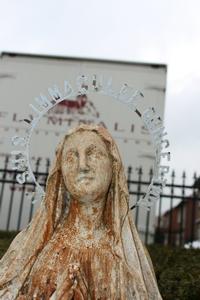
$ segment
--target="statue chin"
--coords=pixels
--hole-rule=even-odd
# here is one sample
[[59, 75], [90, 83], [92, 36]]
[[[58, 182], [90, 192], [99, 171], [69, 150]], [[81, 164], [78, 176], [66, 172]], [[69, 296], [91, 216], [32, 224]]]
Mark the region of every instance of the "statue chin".
[[67, 189], [70, 195], [70, 199], [75, 199], [79, 202], [83, 204], [89, 204], [100, 202], [105, 202], [105, 199], [104, 199], [108, 192], [107, 187], [104, 189], [103, 190], [101, 186], [91, 185], [93, 184], [89, 185], [86, 183], [78, 185], [72, 189], [68, 188]]

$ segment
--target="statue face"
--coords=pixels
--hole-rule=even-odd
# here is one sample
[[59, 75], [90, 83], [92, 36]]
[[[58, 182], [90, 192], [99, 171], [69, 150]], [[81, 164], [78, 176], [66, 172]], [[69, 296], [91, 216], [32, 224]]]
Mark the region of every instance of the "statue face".
[[62, 172], [65, 184], [67, 189], [72, 196], [80, 201], [87, 202], [92, 201], [101, 196], [105, 196], [108, 190], [111, 181], [112, 175], [112, 162], [106, 146], [103, 140], [95, 132], [87, 131], [81, 131], [75, 133], [68, 137], [63, 149], [62, 158]]

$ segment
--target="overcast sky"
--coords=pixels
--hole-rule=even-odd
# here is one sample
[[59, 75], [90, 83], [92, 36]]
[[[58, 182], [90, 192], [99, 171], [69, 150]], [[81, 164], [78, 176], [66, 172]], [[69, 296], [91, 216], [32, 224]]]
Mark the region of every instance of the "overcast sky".
[[72, 56], [126, 60], [140, 62], [164, 63], [168, 65], [165, 123], [170, 140], [170, 149], [172, 153], [171, 167], [178, 172], [185, 169], [190, 177], [195, 170], [200, 175], [200, 15], [200, 1], [196, 1], [144, 0], [137, 1], [131, 0], [70, 0], [0, 0], [0, 51], [20, 52]]

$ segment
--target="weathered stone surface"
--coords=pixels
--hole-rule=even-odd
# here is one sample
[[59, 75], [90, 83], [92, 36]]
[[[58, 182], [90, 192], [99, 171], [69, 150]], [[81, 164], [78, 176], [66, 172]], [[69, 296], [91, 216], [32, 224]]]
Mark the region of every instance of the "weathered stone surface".
[[15, 299], [19, 300], [46, 299], [66, 300], [70, 299], [83, 300], [89, 299], [132, 300], [162, 299], [159, 292], [150, 259], [140, 240], [128, 210], [128, 192], [122, 162], [116, 145], [106, 129], [93, 125], [81, 125], [66, 136], [57, 148], [55, 161], [48, 178], [46, 195], [30, 224], [17, 236], [0, 262], [0, 299]]

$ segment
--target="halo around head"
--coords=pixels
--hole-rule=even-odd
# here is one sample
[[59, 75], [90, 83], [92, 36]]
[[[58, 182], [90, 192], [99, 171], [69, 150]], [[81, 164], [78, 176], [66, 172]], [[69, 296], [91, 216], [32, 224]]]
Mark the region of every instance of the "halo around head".
[[[110, 78], [106, 80], [101, 75], [97, 80], [97, 75], [95, 75], [91, 78], [84, 75], [77, 77], [75, 89], [68, 81], [64, 81], [62, 90], [55, 85], [51, 88], [48, 88], [48, 96], [41, 94], [35, 98], [35, 104], [29, 104], [34, 113], [34, 117], [32, 120], [24, 119], [28, 127], [26, 135], [22, 137], [18, 136], [11, 137], [13, 145], [18, 147], [18, 149], [11, 152], [14, 157], [12, 161], [14, 170], [22, 171], [16, 178], [17, 182], [21, 184], [25, 183], [26, 180], [32, 180], [36, 185], [35, 199], [43, 197], [45, 193], [43, 189], [37, 181], [31, 167], [30, 160], [30, 143], [33, 132], [41, 118], [53, 107], [64, 100], [69, 99], [75, 99], [81, 95], [87, 95], [91, 93], [97, 93], [108, 96], [119, 102], [126, 105], [129, 109], [137, 114], [143, 121], [144, 125], [149, 132], [153, 143], [155, 154], [155, 158], [152, 178], [149, 186], [144, 194], [137, 202], [134, 207], [141, 205], [150, 209], [154, 202], [159, 199], [166, 182], [165, 176], [169, 171], [169, 165], [160, 165], [161, 159], [162, 158], [170, 160], [170, 152], [166, 150], [169, 146], [169, 141], [166, 137], [167, 134], [160, 118], [152, 107], [146, 109], [142, 112], [139, 111], [138, 106], [139, 101], [143, 94], [139, 91], [129, 86], [125, 83], [121, 86], [119, 90], [114, 90], [112, 84], [112, 79]], [[87, 125], [83, 125], [80, 126], [84, 129]], [[69, 132], [70, 133], [74, 132], [72, 128]], [[98, 125], [93, 125], [94, 129]]]

